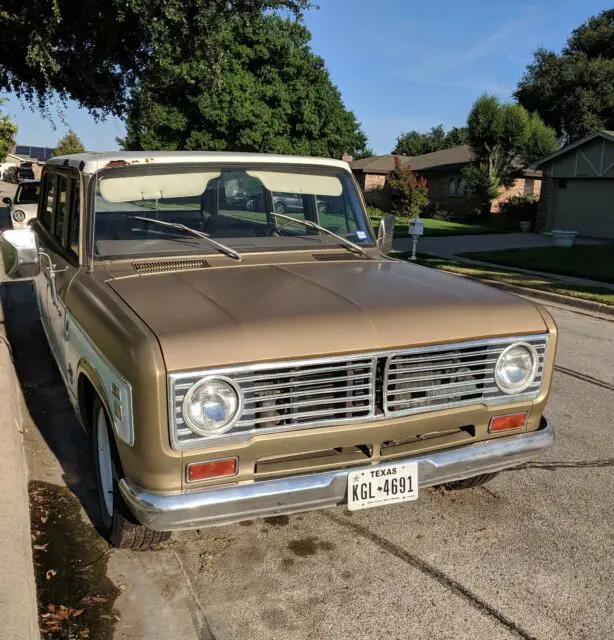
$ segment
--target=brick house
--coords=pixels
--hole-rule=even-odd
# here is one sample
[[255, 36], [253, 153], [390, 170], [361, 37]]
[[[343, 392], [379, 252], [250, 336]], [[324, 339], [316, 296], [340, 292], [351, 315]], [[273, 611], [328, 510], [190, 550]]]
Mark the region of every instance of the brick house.
[[[428, 180], [430, 203], [439, 205], [450, 212], [462, 216], [470, 214], [479, 204], [465, 189], [461, 177], [461, 170], [470, 163], [473, 157], [470, 147], [465, 144], [419, 156], [399, 156], [402, 164], [408, 164]], [[394, 154], [366, 158], [352, 162], [350, 166], [360, 186], [369, 200], [369, 191], [374, 195], [385, 186], [387, 175], [394, 169]], [[512, 188], [502, 190], [498, 198], [493, 201], [491, 211], [495, 213], [499, 211], [500, 203], [515, 195], [532, 195], [538, 199], [541, 188], [541, 171], [532, 170], [519, 167], [517, 177]]]

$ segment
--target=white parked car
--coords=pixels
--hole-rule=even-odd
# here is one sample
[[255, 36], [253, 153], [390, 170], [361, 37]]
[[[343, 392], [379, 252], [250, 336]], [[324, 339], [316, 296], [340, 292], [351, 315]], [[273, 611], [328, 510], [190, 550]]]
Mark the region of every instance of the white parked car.
[[18, 229], [25, 228], [30, 220], [36, 218], [40, 188], [40, 180], [24, 180], [19, 183], [14, 199], [5, 196], [2, 201], [7, 206], [9, 210], [11, 224], [13, 228]]

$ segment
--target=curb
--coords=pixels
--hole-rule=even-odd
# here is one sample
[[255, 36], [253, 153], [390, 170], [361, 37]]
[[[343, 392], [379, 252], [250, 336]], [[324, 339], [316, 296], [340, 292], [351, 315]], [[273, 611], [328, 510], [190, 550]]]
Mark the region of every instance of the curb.
[[552, 302], [567, 306], [572, 306], [597, 314], [601, 314], [614, 317], [614, 307], [606, 304], [563, 295], [500, 282], [488, 279], [442, 270], [440, 270], [453, 275], [477, 281], [488, 285], [497, 288], [521, 295], [527, 296], [547, 302]]
[[0, 621], [0, 640], [40, 640], [38, 621], [38, 609], [32, 555], [28, 492], [27, 488], [28, 476], [21, 429], [20, 392], [15, 373], [9, 345], [4, 335], [2, 320], [2, 309], [0, 305], [0, 531]]

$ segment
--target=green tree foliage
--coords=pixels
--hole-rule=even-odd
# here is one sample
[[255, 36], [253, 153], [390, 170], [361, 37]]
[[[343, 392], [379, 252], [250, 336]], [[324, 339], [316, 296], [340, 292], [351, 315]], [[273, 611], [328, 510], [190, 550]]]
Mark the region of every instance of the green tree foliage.
[[467, 131], [465, 127], [454, 127], [446, 132], [442, 124], [432, 127], [429, 133], [422, 133], [415, 130], [400, 134], [397, 139], [395, 147], [392, 153], [407, 156], [416, 156], [467, 143]]
[[85, 148], [77, 134], [70, 128], [69, 131], [59, 140], [55, 149], [54, 150], [54, 155], [58, 156], [62, 155], [66, 155], [85, 152]]
[[556, 132], [545, 125], [537, 114], [529, 114], [522, 105], [501, 103], [495, 96], [483, 95], [475, 102], [468, 117], [468, 140], [476, 160], [463, 171], [463, 180], [467, 189], [479, 199], [484, 212], [490, 211], [490, 202], [498, 195], [501, 187], [512, 187], [518, 169], [551, 152], [558, 147]]
[[394, 158], [394, 169], [387, 177], [387, 186], [390, 196], [391, 211], [400, 218], [412, 220], [419, 216], [423, 209], [427, 205], [429, 200], [427, 180], [412, 170], [410, 164], [402, 164], [397, 154]]
[[[16, 136], [18, 129], [17, 125], [5, 114], [0, 114], [0, 162], [4, 162], [8, 153], [9, 153], [15, 144]], [[0, 100], [0, 106], [4, 101]]]
[[590, 19], [572, 32], [560, 54], [540, 47], [535, 53], [533, 61], [528, 67], [515, 92], [516, 99], [530, 111], [538, 113], [546, 124], [554, 128], [565, 142], [572, 142], [599, 128], [614, 129], [614, 9], [609, 9]]
[[205, 75], [214, 74], [220, 53], [217, 38], [219, 28], [229, 19], [240, 19], [248, 22], [265, 11], [289, 10], [297, 16], [310, 5], [309, 0], [89, 0], [3, 0], [0, 13], [0, 90], [12, 91], [36, 106], [45, 107], [54, 96], [74, 99], [97, 114], [123, 113], [133, 83], [148, 69], [170, 59], [199, 57]]
[[199, 53], [191, 57], [180, 56], [150, 70], [136, 86], [126, 123], [127, 133], [124, 144], [127, 149], [193, 149], [274, 152], [340, 157], [345, 153], [355, 156], [366, 148], [366, 139], [353, 113], [344, 108], [339, 91], [331, 82], [323, 60], [309, 49], [310, 33], [302, 23], [267, 14], [247, 24], [236, 20], [228, 22], [218, 35], [223, 55], [219, 62], [219, 74], [207, 74], [207, 62]]

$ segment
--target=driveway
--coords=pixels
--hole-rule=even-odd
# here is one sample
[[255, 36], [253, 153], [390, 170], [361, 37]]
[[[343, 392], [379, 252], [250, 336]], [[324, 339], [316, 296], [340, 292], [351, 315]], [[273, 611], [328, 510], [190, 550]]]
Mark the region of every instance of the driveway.
[[[486, 251], [496, 251], [503, 250], [553, 246], [553, 238], [539, 234], [511, 233], [507, 234], [472, 235], [437, 237], [424, 237], [419, 240], [417, 250], [421, 253], [436, 255], [441, 257], [450, 258], [463, 253]], [[394, 242], [394, 249], [401, 251], [411, 250], [412, 242], [411, 238], [397, 238]], [[577, 239], [576, 244], [604, 244], [597, 240]]]
[[78, 618], [95, 639], [265, 640], [406, 639], [492, 640], [516, 638], [546, 640], [610, 638], [614, 623], [614, 600], [610, 597], [614, 567], [614, 473], [614, 431], [611, 427], [611, 409], [614, 398], [614, 323], [569, 310], [552, 308], [562, 334], [548, 415], [557, 428], [557, 443], [544, 461], [501, 474], [487, 486], [459, 493], [432, 489], [422, 491], [418, 502], [351, 513], [341, 508], [177, 534], [158, 551], [141, 553], [109, 549], [94, 528], [97, 519], [89, 442], [77, 423], [57, 371], [50, 358], [28, 282], [0, 285], [6, 324], [25, 401], [23, 407], [30, 472], [36, 558], [42, 607], [62, 605], [86, 609]]

